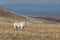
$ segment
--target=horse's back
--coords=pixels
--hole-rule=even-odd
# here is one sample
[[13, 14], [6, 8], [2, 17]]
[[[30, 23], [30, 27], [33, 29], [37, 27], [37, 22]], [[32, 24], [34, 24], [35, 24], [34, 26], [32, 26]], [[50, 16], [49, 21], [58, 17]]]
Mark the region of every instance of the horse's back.
[[16, 22], [15, 21], [14, 26], [24, 26], [25, 24], [25, 22]]

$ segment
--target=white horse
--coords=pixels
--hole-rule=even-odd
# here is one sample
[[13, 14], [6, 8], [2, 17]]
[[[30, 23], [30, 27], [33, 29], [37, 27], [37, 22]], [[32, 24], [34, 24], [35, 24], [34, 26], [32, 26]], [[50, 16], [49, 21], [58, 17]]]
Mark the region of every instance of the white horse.
[[21, 28], [21, 31], [26, 24], [25, 22], [16, 22], [14, 23], [14, 27], [17, 31], [17, 29]]

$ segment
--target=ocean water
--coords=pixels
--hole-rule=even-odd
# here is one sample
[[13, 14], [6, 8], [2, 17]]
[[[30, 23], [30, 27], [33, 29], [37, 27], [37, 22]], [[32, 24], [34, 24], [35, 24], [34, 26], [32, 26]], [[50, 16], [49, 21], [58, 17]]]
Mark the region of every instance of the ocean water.
[[45, 15], [50, 14], [48, 15], [52, 14], [50, 15], [56, 15], [54, 16], [59, 15], [60, 17], [60, 4], [0, 4], [0, 7], [2, 7], [15, 12], [23, 14], [34, 15]]
[[0, 4], [0, 7], [3, 7], [8, 9], [14, 11], [21, 13], [25, 13], [34, 12], [60, 12], [60, 4]]

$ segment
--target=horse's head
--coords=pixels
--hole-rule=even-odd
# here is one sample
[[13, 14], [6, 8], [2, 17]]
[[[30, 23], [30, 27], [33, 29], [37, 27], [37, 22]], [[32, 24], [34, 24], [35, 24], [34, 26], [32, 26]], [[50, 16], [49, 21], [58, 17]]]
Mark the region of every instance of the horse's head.
[[26, 25], [26, 23], [24, 22], [20, 22], [24, 25]]
[[20, 22], [24, 25], [28, 25], [30, 23], [28, 22], [24, 22], [26, 21], [22, 22]]
[[27, 22], [23, 22], [24, 25], [27, 25], [29, 23]]

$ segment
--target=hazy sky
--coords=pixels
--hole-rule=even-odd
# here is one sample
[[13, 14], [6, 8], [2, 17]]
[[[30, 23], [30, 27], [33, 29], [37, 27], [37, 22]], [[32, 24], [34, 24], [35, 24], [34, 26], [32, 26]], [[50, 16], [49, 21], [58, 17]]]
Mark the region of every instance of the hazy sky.
[[0, 0], [0, 4], [42, 4], [40, 3], [44, 4], [46, 3], [53, 4], [60, 4], [60, 0]]

